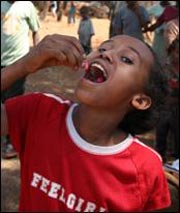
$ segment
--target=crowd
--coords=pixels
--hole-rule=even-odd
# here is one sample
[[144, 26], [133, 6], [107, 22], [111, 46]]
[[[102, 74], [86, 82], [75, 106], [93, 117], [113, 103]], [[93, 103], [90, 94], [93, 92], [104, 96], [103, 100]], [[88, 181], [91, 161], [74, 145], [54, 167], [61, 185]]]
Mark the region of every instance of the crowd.
[[[18, 151], [21, 164], [21, 183], [20, 211], [101, 211], [151, 211], [165, 208], [171, 205], [167, 182], [163, 170], [161, 160], [166, 163], [169, 157], [168, 152], [169, 132], [171, 132], [173, 148], [170, 157], [175, 160], [179, 158], [179, 15], [178, 0], [174, 6], [168, 1], [158, 1], [155, 5], [148, 9], [142, 6], [139, 1], [126, 1], [118, 6], [111, 19], [109, 40], [103, 42], [97, 50], [92, 50], [91, 40], [96, 30], [92, 23], [87, 5], [80, 9], [81, 18], [78, 30], [78, 39], [69, 36], [55, 35], [48, 36], [39, 42], [38, 31], [40, 26], [36, 8], [30, 1], [1, 1], [1, 8], [1, 103], [1, 133], [3, 137], [3, 158], [8, 159], [17, 156]], [[63, 65], [83, 70], [85, 74], [74, 92], [80, 104], [76, 104], [53, 95], [40, 93], [24, 95], [24, 85], [27, 75], [37, 71], [41, 68], [55, 65]], [[136, 135], [144, 133], [154, 128], [156, 137], [154, 150], [140, 142]], [[68, 15], [68, 23], [75, 23], [76, 6], [72, 0]], [[34, 47], [30, 50], [29, 41], [29, 33], [31, 29]], [[51, 7], [54, 16], [56, 16], [56, 0]]]

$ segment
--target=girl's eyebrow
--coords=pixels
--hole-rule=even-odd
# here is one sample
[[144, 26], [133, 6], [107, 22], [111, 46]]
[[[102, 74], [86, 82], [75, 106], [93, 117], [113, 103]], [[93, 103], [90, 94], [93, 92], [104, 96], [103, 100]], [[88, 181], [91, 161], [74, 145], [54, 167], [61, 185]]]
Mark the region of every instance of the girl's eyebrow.
[[[142, 60], [142, 58], [139, 52], [140, 51], [137, 51], [134, 47], [130, 46], [128, 46], [129, 49], [136, 53], [136, 54], [140, 60], [141, 62]], [[102, 42], [100, 46], [101, 46], [107, 43], [112, 43], [113, 45], [114, 41], [115, 40], [108, 39], [110, 40], [107, 40], [103, 42]]]
[[139, 52], [134, 48], [130, 46], [128, 46], [129, 49], [136, 53], [136, 54], [139, 58], [141, 62], [142, 60], [142, 58]]
[[115, 41], [108, 39], [110, 40], [107, 40], [103, 42], [102, 42], [100, 46], [107, 43], [111, 43]]

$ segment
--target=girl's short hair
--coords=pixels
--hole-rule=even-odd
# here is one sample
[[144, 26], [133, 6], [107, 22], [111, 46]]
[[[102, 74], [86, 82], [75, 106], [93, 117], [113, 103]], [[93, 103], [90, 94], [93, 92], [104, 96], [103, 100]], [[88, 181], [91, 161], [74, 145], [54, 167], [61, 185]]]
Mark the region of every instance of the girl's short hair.
[[163, 68], [156, 55], [152, 49], [147, 43], [146, 45], [148, 46], [152, 53], [154, 57], [154, 62], [151, 68], [148, 81], [147, 81], [145, 87], [144, 85], [144, 90], [145, 94], [152, 98], [152, 104], [150, 108], [146, 110], [136, 110], [136, 109], [131, 112], [127, 113], [122, 121], [119, 125], [119, 127], [125, 131], [125, 132], [130, 133], [133, 135], [140, 134], [144, 133], [156, 127], [157, 122], [162, 113], [165, 113], [166, 109], [165, 104], [169, 89], [168, 88], [168, 79], [166, 74], [163, 69]]

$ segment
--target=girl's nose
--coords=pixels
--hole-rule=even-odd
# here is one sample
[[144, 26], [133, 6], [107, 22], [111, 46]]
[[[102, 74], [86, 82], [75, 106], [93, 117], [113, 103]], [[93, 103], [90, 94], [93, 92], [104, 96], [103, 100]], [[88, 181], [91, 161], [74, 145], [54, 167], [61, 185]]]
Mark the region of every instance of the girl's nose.
[[107, 60], [112, 64], [113, 62], [112, 51], [110, 50], [101, 50], [100, 53], [100, 57]]

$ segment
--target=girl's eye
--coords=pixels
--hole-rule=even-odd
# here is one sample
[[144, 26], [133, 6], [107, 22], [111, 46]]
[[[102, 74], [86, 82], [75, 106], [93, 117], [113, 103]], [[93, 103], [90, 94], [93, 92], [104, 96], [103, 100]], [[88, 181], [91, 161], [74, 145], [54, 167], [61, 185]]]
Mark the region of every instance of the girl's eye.
[[102, 53], [106, 51], [106, 49], [104, 48], [99, 48], [99, 52]]
[[126, 63], [130, 65], [133, 64], [133, 61], [127, 57], [123, 56], [121, 58], [121, 62], [122, 60], [125, 64]]

